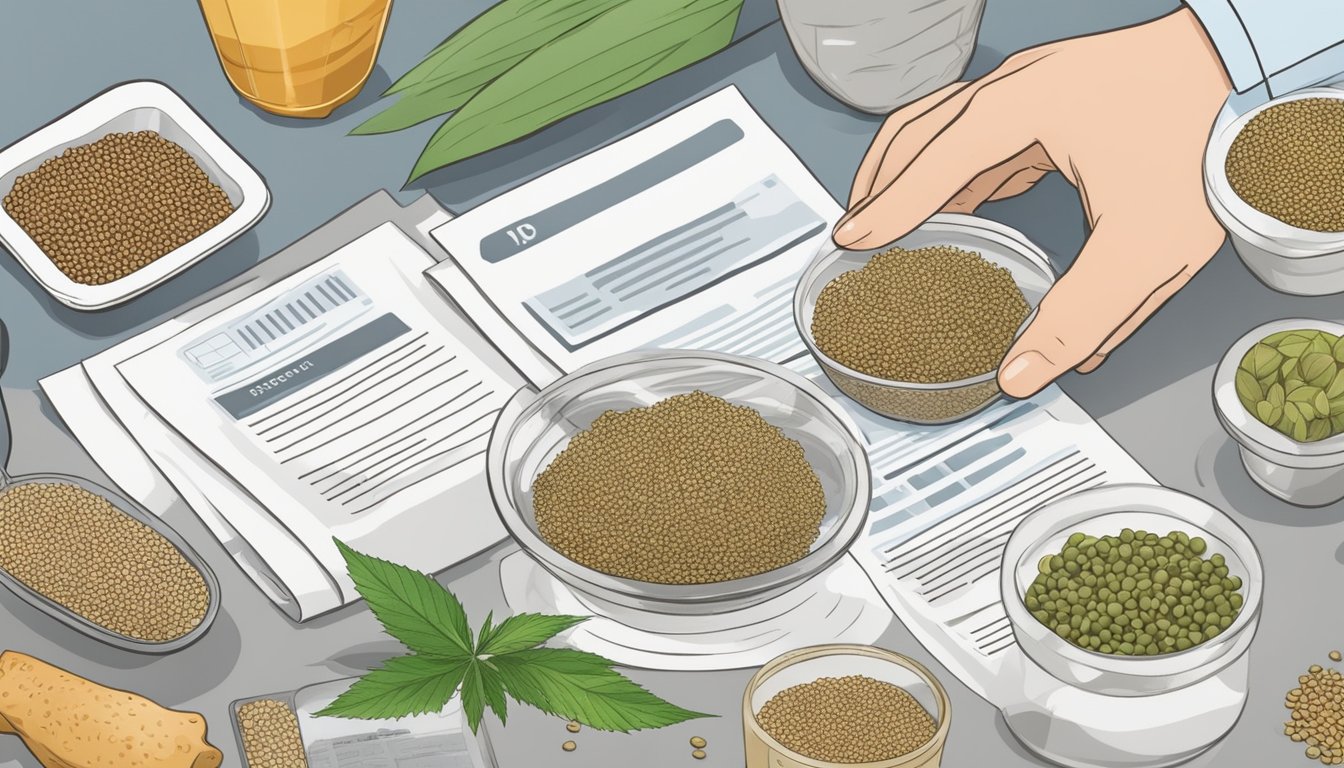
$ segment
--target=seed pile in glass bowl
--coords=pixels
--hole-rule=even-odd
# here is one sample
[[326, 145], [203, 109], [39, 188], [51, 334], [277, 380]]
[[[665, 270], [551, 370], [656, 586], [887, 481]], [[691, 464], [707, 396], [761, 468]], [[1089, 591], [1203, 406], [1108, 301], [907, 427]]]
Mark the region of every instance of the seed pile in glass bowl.
[[935, 246], [911, 250], [897, 248], [875, 255], [863, 268], [840, 274], [824, 287], [816, 299], [811, 329], [813, 340], [824, 355], [849, 368], [882, 379], [910, 383], [947, 383], [977, 376], [997, 369], [1031, 309], [1009, 271], [972, 252], [949, 246]]
[[766, 733], [793, 752], [815, 760], [839, 763], [861, 763], [888, 760], [908, 754], [926, 744], [936, 733], [937, 723], [910, 693], [896, 685], [860, 675], [824, 678], [785, 689], [768, 700], [755, 717]]
[[1253, 208], [1295, 227], [1320, 232], [1344, 232], [1344, 100], [1332, 98], [1306, 98], [1272, 105], [1249, 120], [1231, 144], [1225, 164], [1225, 172], [1232, 190]]
[[13, 189], [3, 197], [3, 208], [67, 277], [79, 284], [100, 285], [123, 278], [189, 242], [226, 219], [235, 210], [226, 193], [209, 179], [204, 171], [184, 149], [153, 131], [110, 134], [92, 143], [70, 148], [16, 179]]
[[1165, 535], [1124, 528], [1119, 535], [1096, 537], [1078, 532], [1070, 535], [1060, 553], [1042, 557], [1038, 574], [1023, 598], [1027, 608], [1037, 619], [1064, 640], [1086, 650], [1120, 656], [1153, 656], [1187, 650], [1210, 640], [1231, 627], [1244, 603], [1241, 577], [1231, 573], [1221, 553], [1206, 557], [1206, 540], [1176, 530]]
[[187, 561], [172, 543], [146, 525], [122, 512], [105, 498], [69, 483], [27, 482], [0, 490], [0, 568], [29, 588], [99, 626], [123, 636], [147, 642], [169, 642], [187, 635], [205, 619], [209, 603], [209, 590], [201, 573]]
[[587, 430], [576, 435], [535, 480], [533, 504], [539, 533], [548, 544], [573, 561], [603, 573], [658, 584], [705, 584], [745, 578], [802, 560], [818, 536], [826, 505], [822, 484], [798, 444], [752, 409], [700, 391], [668, 398], [648, 407], [603, 413]]

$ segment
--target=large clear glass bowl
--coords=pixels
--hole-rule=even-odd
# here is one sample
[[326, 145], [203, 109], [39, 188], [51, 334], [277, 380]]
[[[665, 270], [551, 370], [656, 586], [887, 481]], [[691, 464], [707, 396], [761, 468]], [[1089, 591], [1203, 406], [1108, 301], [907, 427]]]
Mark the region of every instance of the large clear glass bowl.
[[[871, 495], [870, 469], [855, 426], [839, 405], [807, 379], [773, 363], [719, 353], [680, 351], [642, 351], [608, 358], [577, 370], [539, 391], [524, 387], [504, 406], [492, 434], [487, 455], [487, 473], [493, 500], [506, 528], [532, 558], [597, 612], [610, 616], [630, 610], [685, 615], [720, 614], [749, 607], [784, 593], [826, 569], [844, 555], [863, 527]], [[539, 533], [533, 509], [533, 485], [537, 477], [576, 434], [587, 429], [603, 412], [649, 406], [664, 399], [698, 390], [759, 411], [764, 419], [801, 444], [807, 460], [822, 483], [827, 505], [818, 537], [807, 555], [790, 565], [742, 579], [699, 585], [673, 585], [644, 582], [600, 572], [575, 562], [549, 545]]]
[[901, 382], [869, 375], [834, 360], [819, 349], [811, 333], [814, 310], [818, 296], [830, 282], [844, 273], [863, 268], [874, 256], [895, 247], [911, 250], [934, 246], [951, 246], [976, 253], [998, 266], [1008, 269], [1033, 312], [1018, 328], [1019, 335], [1034, 317], [1036, 307], [1057, 278], [1047, 256], [1018, 231], [993, 221], [962, 214], [939, 214], [896, 242], [875, 250], [826, 249], [806, 268], [794, 293], [794, 318], [800, 335], [823, 371], [838, 389], [867, 409], [886, 417], [916, 424], [942, 424], [961, 420], [989, 406], [1001, 397], [995, 370], [962, 380], [940, 383]]

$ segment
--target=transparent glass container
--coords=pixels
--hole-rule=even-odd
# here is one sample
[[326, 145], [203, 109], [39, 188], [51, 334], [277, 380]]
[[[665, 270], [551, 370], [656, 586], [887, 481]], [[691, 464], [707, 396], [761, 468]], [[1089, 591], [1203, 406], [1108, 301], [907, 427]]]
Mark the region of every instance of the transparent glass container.
[[198, 0], [223, 69], [232, 86], [246, 99], [265, 111], [284, 116], [323, 118], [354, 97], [360, 91], [375, 65], [392, 0]]
[[1274, 333], [1304, 329], [1320, 330], [1344, 337], [1344, 324], [1310, 319], [1283, 319], [1264, 324], [1247, 333], [1230, 347], [1215, 371], [1213, 393], [1215, 410], [1221, 424], [1237, 444], [1243, 466], [1255, 483], [1274, 496], [1291, 504], [1306, 507], [1325, 506], [1344, 499], [1344, 433], [1313, 442], [1299, 442], [1261, 422], [1245, 409], [1236, 392], [1235, 374], [1244, 356], [1261, 340]]
[[[863, 527], [871, 495], [871, 471], [855, 425], [841, 407], [809, 380], [778, 365], [744, 357], [701, 351], [642, 351], [611, 357], [581, 368], [539, 391], [525, 386], [502, 408], [487, 449], [487, 476], [493, 499], [504, 525], [523, 550], [595, 612], [605, 616], [623, 616], [631, 611], [673, 615], [719, 614], [747, 608], [787, 592], [827, 569], [845, 554]], [[755, 409], [768, 422], [802, 445], [805, 457], [822, 483], [826, 504], [820, 532], [809, 553], [795, 563], [746, 578], [701, 585], [655, 584], [603, 573], [577, 563], [550, 546], [538, 532], [532, 501], [533, 482], [574, 436], [607, 411], [646, 407], [667, 398], [697, 390]]]
[[827, 356], [817, 347], [811, 332], [815, 304], [823, 288], [841, 274], [862, 268], [876, 255], [896, 247], [912, 249], [934, 246], [952, 246], [979, 254], [988, 261], [1009, 270], [1032, 311], [1018, 330], [1019, 335], [1034, 318], [1035, 309], [1057, 278], [1047, 256], [1021, 233], [997, 222], [964, 214], [938, 214], [900, 240], [875, 250], [857, 251], [826, 247], [804, 271], [794, 294], [794, 317], [799, 334], [823, 371], [839, 390], [869, 410], [886, 417], [912, 423], [936, 425], [958, 421], [984, 409], [1001, 397], [996, 371], [946, 383], [914, 383], [884, 379], [854, 370]]
[[40, 612], [86, 635], [111, 646], [130, 651], [149, 654], [164, 654], [179, 651], [193, 644], [208, 632], [220, 609], [220, 589], [216, 576], [205, 562], [178, 533], [159, 518], [128, 497], [82, 478], [61, 474], [49, 473], [9, 476], [0, 465], [0, 496], [14, 488], [30, 484], [62, 484], [75, 486], [104, 499], [120, 512], [149, 528], [169, 542], [187, 563], [201, 575], [207, 591], [207, 607], [200, 623], [180, 637], [166, 641], [149, 641], [116, 632], [90, 620], [32, 588], [0, 568], [0, 584]]
[[[746, 768], [936, 768], [940, 764], [951, 722], [951, 706], [945, 689], [927, 668], [915, 661], [895, 652], [871, 646], [834, 644], [806, 648], [782, 655], [762, 667], [750, 680], [743, 697], [743, 714]], [[862, 763], [835, 763], [811, 758], [794, 752], [770, 736], [757, 720], [757, 716], [766, 703], [783, 690], [825, 677], [833, 678], [860, 675], [901, 687], [916, 699], [937, 724], [935, 734], [928, 742], [908, 754], [882, 761]]]
[[1226, 173], [1226, 161], [1233, 142], [1250, 121], [1263, 111], [1290, 101], [1319, 98], [1344, 100], [1344, 82], [1333, 85], [1303, 89], [1244, 110], [1244, 98], [1229, 99], [1217, 118], [1206, 148], [1203, 173], [1206, 196], [1212, 211], [1227, 231], [1234, 249], [1250, 271], [1263, 283], [1274, 290], [1294, 295], [1317, 296], [1344, 292], [1344, 232], [1320, 232], [1296, 227], [1254, 208], [1234, 191]]
[[777, 0], [781, 18], [795, 52], [810, 76], [829, 94], [857, 110], [883, 115], [959, 79], [973, 56], [985, 0], [945, 0], [931, 3], [926, 0]]
[[[1004, 552], [1001, 586], [1005, 607], [1024, 658], [1022, 699], [1002, 708], [1007, 727], [1029, 750], [1054, 763], [1081, 768], [1151, 768], [1179, 764], [1210, 748], [1234, 726], [1244, 708], [1248, 686], [1248, 651], [1260, 619], [1264, 581], [1261, 557], [1247, 534], [1226, 515], [1199, 499], [1155, 485], [1110, 485], [1076, 494], [1045, 505], [1025, 518], [1011, 536]], [[1118, 534], [1124, 527], [1163, 535], [1174, 530], [1204, 538], [1209, 547], [1203, 556], [1224, 555], [1230, 573], [1242, 577], [1244, 604], [1228, 630], [1186, 651], [1147, 657], [1112, 656], [1078, 648], [1058, 636], [1026, 609], [1023, 596], [1037, 575], [1040, 558], [1060, 552], [1072, 532], [1096, 536]]]

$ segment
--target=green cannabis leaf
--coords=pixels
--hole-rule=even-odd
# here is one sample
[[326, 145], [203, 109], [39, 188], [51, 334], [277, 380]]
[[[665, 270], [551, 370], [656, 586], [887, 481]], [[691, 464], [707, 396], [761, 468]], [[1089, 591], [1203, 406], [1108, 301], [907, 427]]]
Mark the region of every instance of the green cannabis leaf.
[[506, 723], [508, 698], [544, 712], [580, 722], [597, 730], [625, 732], [662, 727], [711, 715], [690, 711], [666, 702], [613, 670], [614, 663], [596, 655], [563, 648], [539, 647], [547, 641], [584, 621], [585, 617], [518, 614], [495, 625], [490, 614], [475, 634], [470, 629], [464, 608], [454, 595], [428, 576], [403, 566], [363, 554], [336, 540], [355, 585], [385, 629], [415, 654], [391, 658], [359, 679], [317, 715], [370, 720], [392, 719], [442, 710], [458, 691], [470, 730], [477, 731], [487, 708]]

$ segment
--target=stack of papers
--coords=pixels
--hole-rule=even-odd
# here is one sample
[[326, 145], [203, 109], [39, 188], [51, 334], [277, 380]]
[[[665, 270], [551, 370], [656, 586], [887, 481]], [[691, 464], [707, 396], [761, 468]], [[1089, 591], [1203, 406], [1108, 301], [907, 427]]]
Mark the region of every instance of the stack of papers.
[[42, 382], [75, 435], [115, 479], [125, 461], [108, 453], [117, 422], [124, 427], [120, 449], [144, 455], [177, 487], [264, 592], [296, 620], [302, 621], [359, 599], [334, 541], [431, 573], [441, 570], [501, 540], [505, 534], [484, 498], [484, 453], [497, 411], [515, 389], [506, 371], [488, 364], [461, 338], [475, 338], [423, 275], [436, 261], [390, 222], [379, 227], [311, 265], [242, 297], [231, 294]]

